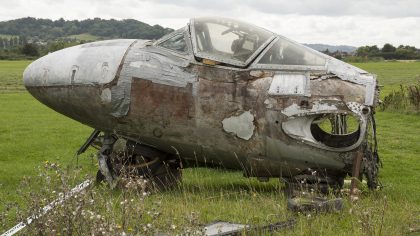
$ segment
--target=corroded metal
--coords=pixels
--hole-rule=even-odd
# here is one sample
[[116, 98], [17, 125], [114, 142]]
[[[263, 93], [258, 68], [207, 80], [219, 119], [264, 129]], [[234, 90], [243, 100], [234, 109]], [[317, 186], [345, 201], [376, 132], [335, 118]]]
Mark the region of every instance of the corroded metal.
[[[351, 173], [354, 158], [367, 141], [367, 128], [378, 98], [375, 75], [310, 49], [297, 45], [312, 54], [325, 59], [325, 66], [258, 64], [258, 60], [274, 46], [270, 39], [248, 58], [250, 66], [229, 64], [229, 60], [221, 60], [219, 54], [208, 58], [199, 58], [194, 53], [192, 47], [196, 40], [189, 25], [153, 43], [143, 40], [111, 40], [77, 46], [50, 54], [32, 63], [24, 72], [25, 85], [30, 93], [39, 100], [56, 111], [101, 131], [150, 146], [165, 152], [179, 155], [186, 166], [218, 166], [243, 170], [246, 176], [269, 177], [290, 177], [301, 174], [309, 168], [325, 172], [332, 176], [341, 177]], [[359, 123], [358, 132], [351, 134], [328, 134], [315, 127], [325, 115], [353, 115]], [[181, 52], [162, 47], [160, 43], [178, 35], [184, 35], [185, 51]], [[332, 145], [327, 140], [341, 139], [346, 141]], [[203, 63], [202, 59], [216, 61], [211, 65]], [[273, 34], [273, 38], [286, 38]]]

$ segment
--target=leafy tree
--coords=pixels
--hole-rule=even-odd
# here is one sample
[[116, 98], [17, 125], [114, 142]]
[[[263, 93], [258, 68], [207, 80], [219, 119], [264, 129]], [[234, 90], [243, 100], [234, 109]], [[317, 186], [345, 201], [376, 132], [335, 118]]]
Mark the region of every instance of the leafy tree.
[[392, 45], [388, 43], [386, 43], [381, 50], [381, 56], [385, 59], [396, 59], [397, 57], [395, 52], [396, 50], [396, 48]]
[[418, 53], [416, 48], [411, 46], [402, 46], [404, 47], [399, 47], [397, 48], [395, 53], [396, 55], [396, 59], [419, 59], [420, 57], [419, 53]]
[[380, 51], [376, 44], [372, 46], [363, 46], [358, 48], [356, 52], [356, 55], [362, 57], [371, 57], [378, 56]]
[[384, 44], [384, 45], [382, 49], [381, 48], [382, 53], [394, 53], [396, 50], [396, 48], [392, 45], [388, 43]]
[[389, 60], [390, 59], [395, 59], [399, 58], [397, 57], [395, 52], [396, 48], [391, 44], [387, 43], [382, 47], [381, 52], [381, 56], [385, 59]]
[[21, 53], [28, 56], [37, 57], [39, 56], [39, 52], [37, 46], [34, 44], [26, 44], [22, 47], [21, 52]]

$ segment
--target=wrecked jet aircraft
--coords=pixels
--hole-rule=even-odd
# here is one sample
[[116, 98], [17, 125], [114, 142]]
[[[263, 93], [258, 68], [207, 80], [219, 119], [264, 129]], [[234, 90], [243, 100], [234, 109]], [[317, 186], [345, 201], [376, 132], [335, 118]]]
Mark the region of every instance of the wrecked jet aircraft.
[[[235, 20], [222, 18], [195, 18], [185, 27], [175, 31], [155, 41], [130, 39], [107, 40], [79, 45], [51, 53], [31, 63], [24, 72], [24, 83], [27, 89], [35, 98], [56, 111], [95, 129], [79, 152], [83, 152], [89, 145], [98, 145], [99, 175], [103, 177], [112, 185], [126, 169], [140, 175], [145, 175], [168, 186], [180, 180], [180, 168], [200, 166], [243, 170], [245, 177], [258, 177], [261, 181], [276, 176], [290, 183], [316, 184], [322, 188], [328, 187], [338, 188], [342, 186], [345, 175], [352, 175], [357, 156], [362, 155], [359, 176], [366, 176], [369, 187], [374, 188], [378, 185], [379, 160], [377, 155], [374, 113], [378, 100], [378, 87], [374, 75], [259, 27]], [[123, 155], [116, 151], [115, 143], [124, 144]]]

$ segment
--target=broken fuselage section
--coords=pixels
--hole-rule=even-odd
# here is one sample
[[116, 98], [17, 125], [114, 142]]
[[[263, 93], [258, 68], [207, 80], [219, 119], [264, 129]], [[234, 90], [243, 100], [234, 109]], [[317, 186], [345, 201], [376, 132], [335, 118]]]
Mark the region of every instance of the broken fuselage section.
[[[261, 28], [235, 20], [219, 18], [200, 18], [191, 20], [189, 25], [155, 41], [121, 39], [89, 43], [57, 51], [34, 61], [24, 72], [25, 86], [33, 96], [54, 110], [93, 128], [129, 141], [150, 147], [165, 153], [178, 154], [184, 166], [220, 166], [226, 168], [243, 170], [246, 176], [291, 178], [315, 171], [338, 181], [351, 172], [353, 160], [359, 150], [365, 153], [363, 169], [373, 182], [377, 176], [377, 156], [371, 154], [377, 150], [370, 138], [375, 137], [373, 114], [378, 99], [376, 81], [374, 75], [311, 49]], [[376, 168], [373, 172], [370, 165]]]

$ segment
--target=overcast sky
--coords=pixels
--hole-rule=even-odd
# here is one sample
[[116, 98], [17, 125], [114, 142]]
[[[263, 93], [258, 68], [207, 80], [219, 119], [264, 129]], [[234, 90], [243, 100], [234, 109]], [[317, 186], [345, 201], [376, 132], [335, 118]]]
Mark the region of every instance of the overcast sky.
[[238, 19], [258, 25], [302, 43], [320, 43], [336, 45], [348, 45], [359, 46], [376, 44], [381, 47], [385, 43], [389, 42], [396, 46], [400, 44], [409, 44], [420, 48], [420, 0], [355, 0], [351, 1], [337, 0], [209, 0], [180, 0], [176, 1], [164, 0], [34, 0], [0, 0], [0, 21], [9, 20], [29, 16], [40, 18], [58, 19], [62, 17], [67, 20], [92, 18], [97, 17], [108, 19], [112, 18], [117, 19], [133, 18], [153, 25], [158, 24], [176, 29], [186, 25], [189, 18], [203, 16], [224, 16]]

